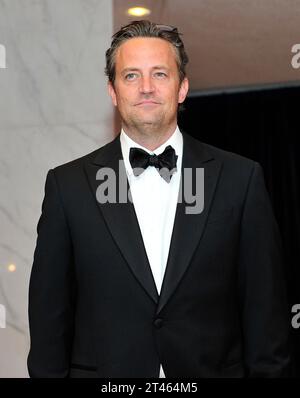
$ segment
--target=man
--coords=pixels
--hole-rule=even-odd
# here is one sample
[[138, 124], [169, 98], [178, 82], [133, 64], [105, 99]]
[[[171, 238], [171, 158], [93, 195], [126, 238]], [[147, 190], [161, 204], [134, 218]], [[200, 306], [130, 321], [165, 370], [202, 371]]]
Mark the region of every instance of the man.
[[[185, 73], [187, 57], [177, 29], [144, 21], [136, 21], [124, 27], [114, 35], [111, 47], [107, 52], [108, 89], [114, 105], [118, 108], [122, 121], [122, 131], [112, 142], [81, 158], [48, 171], [30, 285], [29, 307], [31, 343], [27, 366], [32, 377], [278, 377], [286, 375], [289, 359], [287, 347], [288, 325], [286, 302], [282, 271], [279, 233], [264, 184], [262, 170], [258, 163], [204, 144], [181, 132], [177, 125], [177, 106], [184, 101], [188, 91], [188, 80]], [[104, 201], [99, 189], [104, 170], [112, 170], [119, 181], [123, 172], [129, 187], [132, 201]], [[178, 200], [181, 188], [184, 184], [195, 192], [202, 183], [197, 170], [204, 170], [204, 208], [199, 211], [186, 211], [190, 204], [184, 195]], [[185, 170], [192, 170], [192, 182], [184, 175]]]

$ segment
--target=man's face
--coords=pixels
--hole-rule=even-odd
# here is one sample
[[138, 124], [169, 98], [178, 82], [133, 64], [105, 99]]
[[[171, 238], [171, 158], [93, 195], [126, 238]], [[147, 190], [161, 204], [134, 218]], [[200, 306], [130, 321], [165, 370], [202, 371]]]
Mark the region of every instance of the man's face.
[[160, 38], [133, 38], [123, 43], [117, 51], [115, 60], [116, 62], [116, 73], [114, 87], [110, 82], [108, 86], [109, 92], [115, 106], [117, 106], [123, 122], [123, 127], [132, 128], [142, 133], [149, 131], [159, 131], [162, 133], [169, 129], [175, 128], [177, 123], [177, 111], [178, 103], [182, 103], [187, 95], [188, 87], [188, 81], [186, 77], [180, 85], [179, 78], [178, 69], [175, 56], [175, 51], [170, 43]]

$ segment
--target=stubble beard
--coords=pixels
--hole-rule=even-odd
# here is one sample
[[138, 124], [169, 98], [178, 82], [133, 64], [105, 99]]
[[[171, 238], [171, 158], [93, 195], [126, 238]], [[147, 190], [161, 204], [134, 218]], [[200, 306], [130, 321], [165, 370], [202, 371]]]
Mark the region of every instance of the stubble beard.
[[145, 138], [150, 137], [155, 137], [161, 136], [166, 133], [172, 124], [171, 120], [167, 120], [166, 115], [162, 112], [157, 115], [155, 115], [151, 118], [143, 118], [136, 114], [132, 115], [125, 119], [122, 119], [122, 123], [126, 130], [130, 131], [134, 136], [144, 136]]

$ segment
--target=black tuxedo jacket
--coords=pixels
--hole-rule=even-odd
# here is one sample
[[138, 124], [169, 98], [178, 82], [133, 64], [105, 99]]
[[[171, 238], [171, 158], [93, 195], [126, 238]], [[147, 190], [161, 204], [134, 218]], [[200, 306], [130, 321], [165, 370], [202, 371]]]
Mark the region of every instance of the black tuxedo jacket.
[[182, 168], [204, 168], [204, 210], [199, 214], [187, 214], [185, 210], [186, 202], [178, 203], [167, 265], [160, 296], [157, 291], [132, 202], [99, 204], [95, 195], [100, 182], [96, 180], [97, 171], [102, 167], [113, 168], [118, 176], [119, 162], [122, 156], [119, 136], [106, 145], [83, 157], [50, 170], [47, 175], [41, 216], [37, 228], [38, 234], [29, 289], [29, 315], [31, 339], [28, 366], [30, 377], [158, 377], [161, 362], [167, 377], [278, 377], [286, 374], [289, 362], [288, 343], [289, 322], [282, 268], [280, 236], [265, 187], [261, 166], [256, 162], [202, 143], [184, 133]]

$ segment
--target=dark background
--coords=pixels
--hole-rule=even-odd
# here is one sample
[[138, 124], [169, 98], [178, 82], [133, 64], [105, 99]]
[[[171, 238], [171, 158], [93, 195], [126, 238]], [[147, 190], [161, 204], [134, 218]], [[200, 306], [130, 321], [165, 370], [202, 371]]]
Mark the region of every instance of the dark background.
[[[300, 87], [291, 87], [287, 88], [272, 88], [232, 93], [198, 95], [194, 94], [185, 100], [185, 110], [179, 114], [179, 127], [201, 141], [252, 159], [260, 163], [264, 171], [266, 185], [269, 192], [275, 215], [279, 225], [284, 249], [285, 271], [289, 303], [289, 308], [300, 303], [300, 165], [299, 147], [297, 145], [297, 135], [300, 131]], [[291, 342], [293, 361], [292, 368], [294, 377], [300, 377], [300, 329], [295, 329], [291, 327]], [[290, 320], [296, 314], [290, 313]]]

